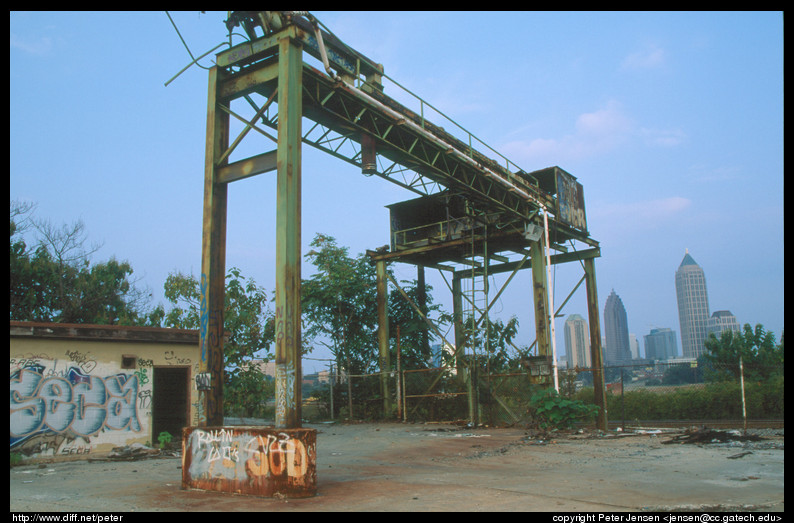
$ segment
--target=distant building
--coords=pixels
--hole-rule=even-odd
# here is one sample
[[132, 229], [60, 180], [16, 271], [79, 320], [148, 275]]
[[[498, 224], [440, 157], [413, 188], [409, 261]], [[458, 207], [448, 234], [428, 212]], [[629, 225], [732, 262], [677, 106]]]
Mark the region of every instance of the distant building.
[[640, 359], [640, 350], [639, 341], [636, 335], [630, 332], [629, 337], [630, 351], [632, 360]]
[[631, 357], [627, 317], [626, 311], [621, 300], [613, 289], [611, 293], [607, 298], [604, 311], [606, 341], [605, 360], [605, 364], [621, 364], [631, 361]]
[[275, 361], [265, 361], [260, 359], [256, 359], [251, 362], [252, 366], [258, 367], [259, 371], [263, 373], [266, 376], [273, 378], [275, 378], [276, 370], [276, 365]]
[[570, 314], [566, 320], [564, 326], [564, 333], [567, 364], [568, 368], [583, 367], [591, 367], [589, 332], [588, 325], [582, 316], [578, 314]]
[[649, 334], [644, 336], [645, 350], [645, 358], [649, 360], [669, 360], [678, 356], [676, 336], [676, 332], [668, 328], [656, 328], [651, 330]]
[[704, 342], [708, 333], [709, 307], [705, 275], [703, 270], [690, 255], [687, 250], [683, 259], [675, 275], [675, 282], [678, 306], [683, 356], [687, 358], [697, 358], [704, 350]]
[[722, 333], [729, 330], [736, 332], [740, 332], [741, 328], [735, 316], [729, 310], [722, 310], [718, 311], [715, 311], [708, 320], [707, 327], [707, 333], [709, 334], [714, 333], [717, 338], [719, 339]]
[[[445, 344], [443, 351], [442, 348], [442, 344], [436, 344], [431, 346], [431, 355], [430, 364], [434, 367], [438, 367], [449, 366], [455, 369], [455, 348], [449, 344]], [[447, 356], [443, 356], [445, 352]]]
[[332, 378], [332, 373], [328, 370], [322, 370], [317, 373], [318, 379], [318, 383], [322, 384], [326, 384], [330, 382]]

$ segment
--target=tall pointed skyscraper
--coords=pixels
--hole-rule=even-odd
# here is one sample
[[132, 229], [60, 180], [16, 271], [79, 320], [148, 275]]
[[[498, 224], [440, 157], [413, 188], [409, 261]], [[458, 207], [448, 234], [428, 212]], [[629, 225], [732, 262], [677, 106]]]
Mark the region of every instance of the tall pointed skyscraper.
[[688, 358], [696, 358], [705, 351], [704, 342], [708, 333], [709, 307], [705, 275], [701, 267], [696, 263], [687, 250], [683, 259], [675, 275], [675, 280], [681, 336], [683, 357]]
[[607, 298], [604, 311], [604, 320], [606, 340], [605, 361], [608, 364], [618, 364], [627, 363], [632, 359], [629, 342], [629, 335], [627, 317], [626, 311], [621, 300], [613, 289], [611, 293]]

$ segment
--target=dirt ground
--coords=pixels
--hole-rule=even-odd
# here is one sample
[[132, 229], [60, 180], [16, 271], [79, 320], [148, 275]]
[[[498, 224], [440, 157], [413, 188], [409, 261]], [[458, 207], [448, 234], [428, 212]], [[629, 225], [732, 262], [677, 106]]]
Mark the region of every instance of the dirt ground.
[[589, 431], [558, 434], [546, 437], [521, 428], [470, 428], [438, 423], [418, 424], [383, 423], [379, 424], [309, 424], [304, 426], [317, 429], [317, 496], [303, 499], [260, 498], [181, 488], [181, 459], [160, 457], [128, 461], [80, 461], [18, 466], [10, 469], [10, 510], [27, 512], [186, 511], [503, 511], [565, 512], [672, 511], [784, 511], [784, 455], [782, 430], [764, 431], [762, 441], [688, 444], [663, 444], [684, 432], [665, 429], [659, 434], [650, 430], [602, 433]]

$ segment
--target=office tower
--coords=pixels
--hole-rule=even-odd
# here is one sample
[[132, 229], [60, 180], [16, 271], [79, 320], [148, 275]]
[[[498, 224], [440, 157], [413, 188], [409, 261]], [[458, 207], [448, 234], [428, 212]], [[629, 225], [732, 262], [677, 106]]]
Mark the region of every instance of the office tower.
[[668, 328], [656, 328], [651, 330], [650, 334], [644, 336], [645, 348], [645, 358], [651, 360], [665, 360], [677, 357], [677, 344], [675, 331]]
[[697, 358], [704, 350], [704, 341], [707, 335], [709, 312], [708, 296], [704, 272], [687, 251], [675, 275], [675, 280], [681, 335], [683, 358]]
[[632, 360], [640, 358], [639, 349], [639, 341], [634, 333], [629, 333], [629, 342], [631, 358]]
[[572, 314], [568, 316], [564, 325], [564, 332], [567, 362], [569, 370], [576, 367], [591, 367], [589, 335], [588, 325], [582, 316], [578, 314]]
[[606, 340], [606, 344], [605, 359], [607, 364], [620, 364], [629, 362], [631, 358], [627, 317], [625, 309], [621, 300], [613, 289], [611, 293], [607, 298], [604, 311]]
[[729, 310], [721, 310], [719, 311], [715, 311], [708, 320], [707, 327], [707, 334], [714, 333], [719, 340], [723, 331], [731, 330], [735, 332], [740, 332], [741, 328], [735, 316]]

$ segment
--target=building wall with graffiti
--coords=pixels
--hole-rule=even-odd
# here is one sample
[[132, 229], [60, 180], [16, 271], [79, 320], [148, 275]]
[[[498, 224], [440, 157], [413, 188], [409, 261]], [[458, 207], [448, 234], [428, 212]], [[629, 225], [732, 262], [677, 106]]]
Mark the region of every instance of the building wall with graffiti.
[[[180, 399], [187, 425], [194, 424], [200, 416], [195, 386], [188, 386], [198, 372], [199, 356], [198, 331], [110, 326], [50, 324], [11, 322], [10, 349], [10, 450], [24, 460], [59, 459], [103, 455], [116, 447], [139, 443], [149, 445], [158, 442], [158, 435], [153, 433], [153, 411], [157, 402], [160, 417], [168, 416], [169, 398], [163, 395], [170, 392], [163, 385], [160, 398], [155, 402], [154, 374], [161, 369], [180, 367], [185, 370], [178, 375], [186, 377], [185, 392]], [[182, 435], [172, 434], [177, 441]]]

